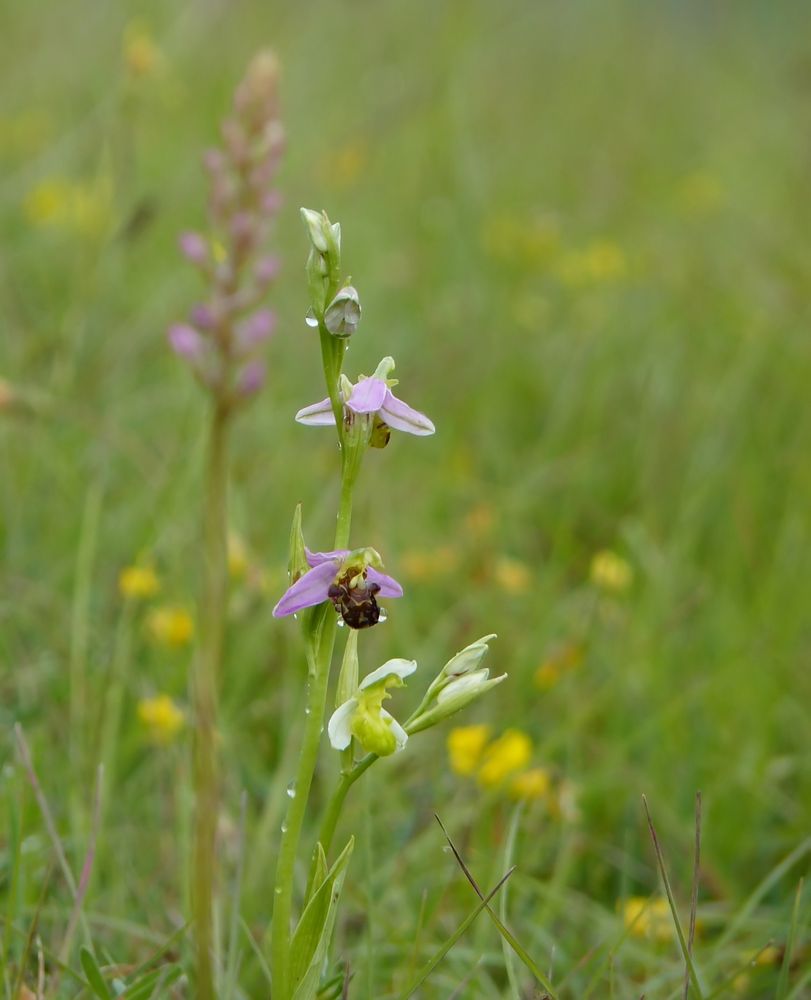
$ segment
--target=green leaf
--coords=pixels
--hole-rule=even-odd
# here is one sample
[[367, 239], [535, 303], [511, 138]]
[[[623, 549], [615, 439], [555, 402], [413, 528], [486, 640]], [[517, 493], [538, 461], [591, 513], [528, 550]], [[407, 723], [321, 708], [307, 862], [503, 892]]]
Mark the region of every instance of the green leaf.
[[[313, 892], [294, 933], [291, 945], [290, 981], [294, 991], [292, 1000], [314, 1000], [317, 993], [322, 969], [327, 953], [337, 912], [337, 907], [346, 871], [354, 846], [354, 838], [350, 838], [348, 844]], [[321, 863], [316, 860], [316, 870]]]
[[90, 986], [96, 996], [103, 1000], [112, 1000], [112, 995], [104, 979], [95, 957], [87, 948], [83, 947], [80, 952], [80, 959], [83, 970]]
[[179, 979], [182, 973], [182, 968], [177, 965], [167, 965], [148, 973], [132, 984], [127, 987], [123, 995], [123, 1000], [149, 1000], [158, 985], [163, 988], [167, 988]]

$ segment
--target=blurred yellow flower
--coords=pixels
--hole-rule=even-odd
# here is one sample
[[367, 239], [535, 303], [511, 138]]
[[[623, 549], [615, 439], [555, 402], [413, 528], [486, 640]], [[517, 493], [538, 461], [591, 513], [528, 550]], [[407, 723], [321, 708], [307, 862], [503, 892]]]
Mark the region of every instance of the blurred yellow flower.
[[243, 539], [238, 534], [231, 532], [228, 537], [228, 569], [230, 577], [234, 580], [241, 580], [247, 575], [250, 565], [247, 547]]
[[23, 203], [24, 212], [29, 222], [37, 226], [59, 225], [63, 224], [69, 213], [69, 206], [72, 194], [72, 187], [66, 180], [58, 178], [51, 178], [41, 182], [28, 193]]
[[141, 78], [150, 76], [160, 67], [163, 57], [162, 53], [146, 25], [137, 21], [132, 21], [126, 26], [123, 41], [123, 57], [125, 66], [129, 74], [134, 78]]
[[544, 768], [536, 767], [515, 776], [510, 783], [511, 794], [517, 799], [542, 799], [548, 796], [551, 786], [551, 780], [549, 772]]
[[625, 926], [632, 935], [655, 941], [663, 942], [671, 940], [673, 932], [672, 916], [667, 899], [660, 896], [650, 898], [637, 896], [628, 898], [622, 905], [622, 915]]
[[604, 591], [614, 593], [622, 593], [628, 590], [633, 581], [633, 570], [630, 564], [616, 553], [610, 550], [601, 550], [594, 555], [591, 562], [589, 575], [592, 584]]
[[319, 165], [318, 174], [325, 183], [337, 188], [349, 188], [359, 180], [367, 166], [369, 158], [368, 144], [363, 138], [356, 138], [345, 143], [327, 156]]
[[751, 959], [756, 966], [763, 966], [776, 965], [782, 962], [784, 955], [784, 949], [774, 944], [770, 944], [751, 955]]
[[184, 646], [191, 642], [194, 634], [194, 624], [192, 616], [185, 607], [165, 605], [152, 610], [147, 618], [146, 625], [148, 635], [157, 644], [175, 648]]
[[555, 220], [542, 214], [517, 214], [501, 212], [493, 214], [486, 218], [481, 229], [480, 242], [485, 253], [494, 258], [513, 263], [523, 263], [530, 266], [537, 266], [547, 261], [558, 250], [560, 235], [558, 226]]
[[448, 734], [447, 743], [450, 765], [453, 771], [459, 775], [468, 776], [474, 773], [481, 759], [482, 753], [489, 737], [491, 730], [490, 726], [482, 724], [453, 728]]
[[547, 691], [551, 689], [565, 673], [578, 667], [583, 660], [583, 649], [579, 644], [572, 642], [564, 645], [550, 654], [541, 664], [535, 672], [535, 683], [540, 690]]
[[140, 700], [137, 707], [137, 714], [140, 721], [147, 729], [150, 738], [154, 743], [165, 745], [173, 741], [182, 729], [185, 723], [185, 715], [169, 695], [162, 694]]
[[454, 547], [447, 545], [431, 549], [406, 551], [401, 558], [401, 563], [403, 574], [415, 581], [423, 581], [451, 573], [457, 568], [459, 561], [459, 555]]
[[112, 184], [109, 177], [103, 176], [92, 182], [74, 182], [58, 177], [43, 180], [28, 193], [23, 202], [23, 211], [29, 222], [36, 227], [59, 229], [88, 237], [98, 237], [109, 227], [112, 217]]
[[691, 214], [699, 215], [713, 212], [722, 206], [724, 199], [724, 191], [719, 179], [706, 170], [697, 170], [685, 176], [679, 185], [678, 192], [679, 200], [684, 210]]
[[532, 573], [527, 565], [511, 557], [501, 557], [495, 563], [493, 573], [496, 584], [503, 590], [511, 594], [518, 594], [525, 593], [530, 589], [532, 582]]
[[627, 260], [623, 251], [617, 244], [607, 240], [595, 240], [584, 249], [569, 251], [561, 257], [558, 267], [558, 273], [563, 283], [574, 286], [615, 282], [625, 277], [627, 273]]
[[124, 568], [119, 575], [118, 585], [121, 595], [127, 598], [148, 598], [153, 596], [160, 590], [160, 581], [153, 567], [147, 563], [143, 565], [134, 565]]
[[495, 521], [495, 512], [493, 506], [483, 501], [469, 510], [464, 519], [464, 527], [468, 534], [475, 540], [480, 540], [491, 534]]
[[508, 729], [488, 746], [484, 754], [478, 773], [478, 780], [486, 787], [493, 787], [502, 783], [509, 775], [525, 767], [531, 758], [532, 746], [530, 738], [522, 731], [515, 729]]

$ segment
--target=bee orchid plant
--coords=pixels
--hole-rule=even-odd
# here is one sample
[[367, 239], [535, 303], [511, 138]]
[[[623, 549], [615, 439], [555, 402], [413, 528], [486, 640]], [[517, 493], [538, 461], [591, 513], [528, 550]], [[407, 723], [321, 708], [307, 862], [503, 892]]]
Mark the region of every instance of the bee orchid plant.
[[[385, 571], [381, 555], [372, 547], [350, 548], [350, 530], [353, 502], [365, 451], [387, 446], [392, 429], [421, 437], [435, 433], [433, 421], [394, 394], [394, 359], [386, 355], [370, 376], [360, 375], [353, 380], [343, 371], [347, 344], [358, 328], [362, 314], [359, 292], [342, 278], [341, 225], [332, 223], [324, 212], [301, 209], [311, 243], [306, 268], [312, 302], [305, 321], [318, 335], [327, 394], [321, 401], [301, 409], [294, 417], [300, 424], [335, 427], [341, 456], [341, 488], [333, 550], [313, 552], [304, 543], [300, 507], [295, 513], [291, 538], [290, 585], [272, 611], [275, 617], [301, 613], [302, 636], [309, 675], [306, 721], [295, 782], [296, 795], [289, 803], [278, 854], [271, 939], [271, 963], [274, 998], [304, 1000], [315, 998], [329, 946], [338, 898], [353, 845], [352, 837], [330, 867], [331, 844], [344, 801], [352, 784], [377, 760], [407, 749], [408, 737], [443, 721], [503, 680], [506, 675], [493, 678], [480, 664], [494, 635], [487, 635], [451, 658], [430, 684], [418, 710], [402, 725], [382, 704], [418, 670], [415, 660], [403, 658], [390, 659], [359, 680], [359, 635], [384, 619], [379, 602], [403, 597], [403, 587]], [[327, 691], [338, 625], [346, 626], [346, 644], [337, 684], [336, 706], [326, 728], [331, 746], [340, 753], [336, 788], [323, 817], [298, 921], [294, 923], [295, 870], [327, 708]], [[330, 893], [318, 934], [302, 933], [321, 893]]]

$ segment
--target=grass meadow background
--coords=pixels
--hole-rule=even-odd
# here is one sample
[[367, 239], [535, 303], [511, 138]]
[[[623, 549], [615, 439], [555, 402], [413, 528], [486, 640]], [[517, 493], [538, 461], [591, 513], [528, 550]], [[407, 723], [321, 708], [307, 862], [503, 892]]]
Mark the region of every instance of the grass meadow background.
[[[139, 963], [184, 923], [190, 833], [189, 726], [156, 746], [138, 713], [139, 700], [165, 692], [186, 712], [190, 645], [157, 640], [150, 606], [195, 607], [205, 400], [166, 346], [165, 331], [194, 301], [197, 280], [176, 254], [177, 232], [205, 225], [201, 151], [211, 144], [250, 54], [270, 44], [283, 62], [283, 104], [289, 147], [279, 184], [285, 199], [276, 238], [284, 269], [271, 300], [279, 315], [266, 390], [238, 421], [233, 469], [233, 527], [246, 551], [235, 577], [222, 701], [224, 924], [238, 858], [244, 859], [243, 920], [258, 940], [267, 926], [277, 836], [305, 678], [296, 627], [269, 614], [284, 584], [290, 516], [301, 500], [309, 544], [328, 549], [337, 494], [337, 459], [331, 435], [293, 424], [295, 410], [323, 396], [317, 340], [304, 323], [306, 242], [297, 206], [322, 207], [343, 226], [344, 262], [363, 298], [364, 318], [346, 360], [351, 373], [371, 372], [383, 354], [394, 354], [404, 398], [433, 417], [439, 432], [424, 442], [400, 436], [366, 460], [352, 538], [379, 548], [407, 595], [361, 645], [366, 671], [393, 655], [417, 658], [423, 679], [398, 696], [407, 708], [450, 654], [483, 633], [497, 632], [490, 665], [510, 679], [457, 722], [524, 731], [558, 794], [528, 801], [521, 816], [507, 904], [509, 924], [566, 997], [680, 997], [683, 966], [672, 932], [649, 926], [661, 890], [640, 796], [648, 796], [683, 918], [689, 913], [695, 792], [704, 793], [703, 854], [697, 961], [711, 986], [748, 998], [811, 997], [807, 902], [801, 899], [791, 959], [781, 962], [811, 833], [811, 524], [811, 308], [811, 17], [804, 3], [547, 2], [71, 3], [6, 1], [0, 9], [0, 379], [0, 717], [3, 735], [0, 856], [6, 998], [37, 907], [43, 947], [57, 951], [71, 900], [13, 741], [12, 724], [21, 723], [70, 862], [78, 871], [90, 829], [95, 768], [103, 751], [107, 768], [103, 821], [85, 912], [97, 951], [110, 963]], [[475, 904], [432, 816], [437, 811], [477, 877], [491, 887], [503, 870], [513, 797], [453, 771], [446, 756], [447, 726], [416, 737], [403, 755], [380, 763], [352, 792], [342, 829], [359, 835], [336, 937], [336, 955], [351, 954], [357, 997], [394, 997]], [[423, 998], [535, 996], [519, 965], [511, 985], [497, 931], [483, 915], [421, 991]], [[162, 590], [150, 605], [122, 600], [117, 578], [140, 557], [153, 559]], [[600, 550], [615, 552], [633, 572], [627, 588], [599, 587], [589, 569]], [[241, 996], [263, 996], [263, 975], [245, 937]], [[625, 926], [628, 899], [654, 895], [644, 929]], [[315, 799], [323, 802], [338, 765], [326, 744]], [[240, 849], [240, 793], [246, 791], [246, 833]], [[735, 973], [772, 941], [755, 968]]]

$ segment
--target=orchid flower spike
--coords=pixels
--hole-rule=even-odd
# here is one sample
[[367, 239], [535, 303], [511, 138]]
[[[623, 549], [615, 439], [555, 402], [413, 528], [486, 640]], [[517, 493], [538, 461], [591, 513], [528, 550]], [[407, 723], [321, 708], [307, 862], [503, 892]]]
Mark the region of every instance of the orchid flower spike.
[[[370, 417], [374, 420], [373, 440], [383, 438], [383, 443], [387, 442], [389, 428], [403, 431], [420, 437], [435, 434], [435, 426], [427, 416], [414, 409], [392, 393], [391, 388], [397, 382], [387, 377], [394, 368], [394, 360], [390, 357], [385, 357], [371, 377], [362, 377], [353, 385], [347, 378], [342, 381], [341, 394], [344, 405], [345, 419], [348, 423], [360, 416]], [[302, 424], [316, 426], [335, 425], [335, 419], [330, 398], [325, 398], [319, 402], [303, 408], [296, 415], [296, 421]]]
[[355, 736], [365, 752], [385, 756], [403, 750], [409, 735], [382, 706], [382, 702], [390, 697], [389, 688], [403, 686], [403, 679], [418, 669], [415, 660], [391, 659], [364, 678], [352, 696], [335, 710], [328, 723], [328, 733], [331, 745], [337, 750], [345, 750]]
[[291, 584], [273, 610], [274, 617], [283, 617], [331, 600], [346, 625], [355, 629], [363, 629], [376, 624], [380, 619], [380, 609], [376, 601], [377, 596], [395, 598], [403, 596], [402, 587], [396, 580], [382, 572], [383, 565], [380, 555], [371, 547], [353, 550], [337, 550], [326, 552], [312, 552], [306, 549], [306, 560], [311, 568]]

